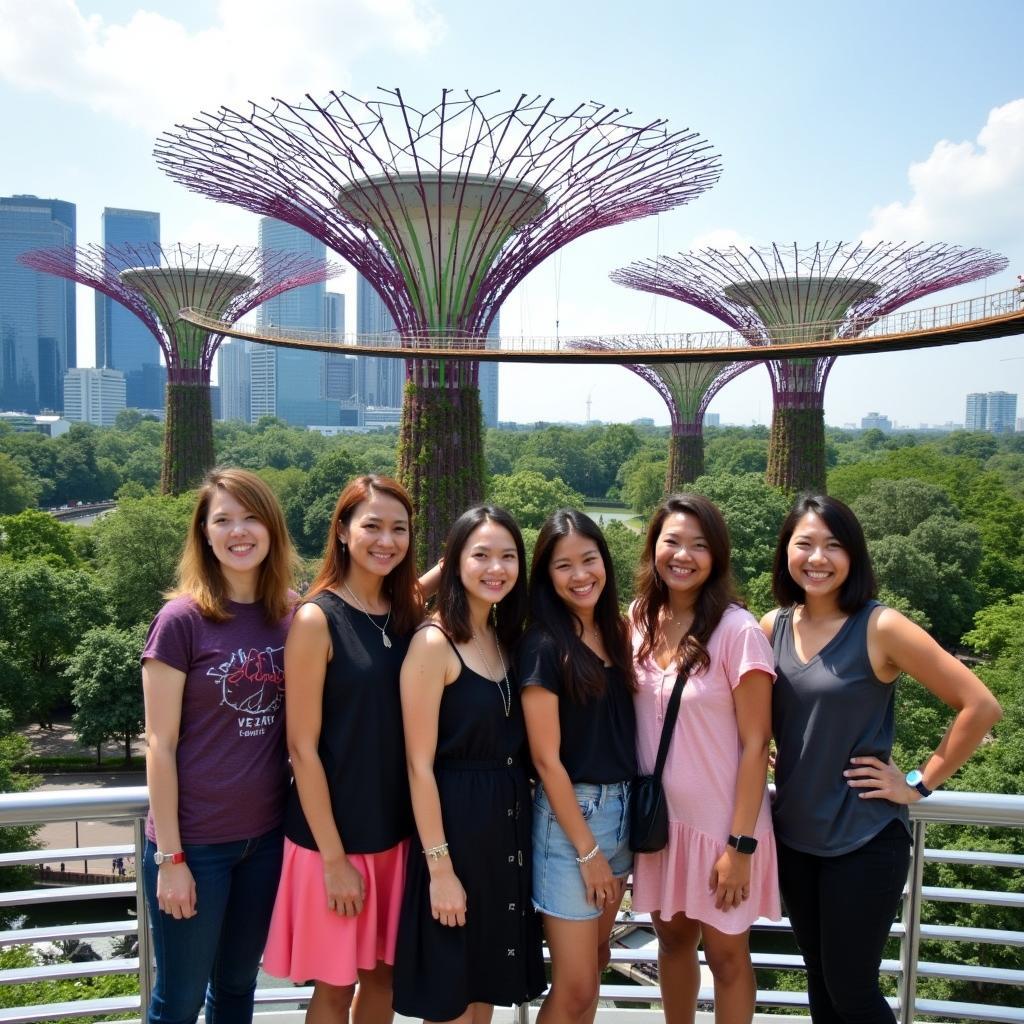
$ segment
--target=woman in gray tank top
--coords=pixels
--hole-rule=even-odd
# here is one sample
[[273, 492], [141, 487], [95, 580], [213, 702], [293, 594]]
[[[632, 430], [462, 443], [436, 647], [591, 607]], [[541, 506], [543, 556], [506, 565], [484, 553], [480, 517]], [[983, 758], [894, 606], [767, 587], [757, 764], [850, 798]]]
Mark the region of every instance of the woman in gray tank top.
[[[775, 555], [772, 590], [780, 606], [761, 621], [774, 649], [777, 677], [773, 693], [773, 729], [777, 746], [773, 816], [782, 896], [806, 964], [811, 1015], [816, 1024], [886, 1024], [896, 1020], [877, 984], [881, 954], [901, 896], [909, 859], [908, 805], [927, 797], [969, 758], [1001, 714], [997, 701], [978, 678], [902, 614], [875, 602], [875, 581], [863, 532], [851, 509], [835, 498], [805, 495], [797, 503], [783, 524]], [[906, 773], [892, 762], [895, 680], [902, 672], [917, 680], [957, 713], [935, 751], [921, 766]]]

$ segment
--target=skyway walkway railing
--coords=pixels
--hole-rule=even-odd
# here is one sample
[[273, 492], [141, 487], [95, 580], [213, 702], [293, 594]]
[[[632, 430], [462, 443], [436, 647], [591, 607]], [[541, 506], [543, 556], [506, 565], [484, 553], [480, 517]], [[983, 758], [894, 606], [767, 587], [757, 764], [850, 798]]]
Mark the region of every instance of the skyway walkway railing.
[[[1024, 997], [1011, 1006], [918, 998], [919, 979], [944, 979], [1018, 988], [1024, 996], [1024, 971], [918, 960], [921, 941], [1014, 946], [1024, 950], [1024, 893], [1003, 889], [990, 891], [922, 886], [925, 863], [980, 865], [998, 869], [1024, 869], [1024, 855], [928, 848], [925, 844], [927, 826], [938, 823], [1024, 828], [1024, 796], [939, 792], [911, 808], [913, 851], [902, 916], [890, 933], [899, 940], [900, 958], [883, 962], [882, 973], [898, 978], [897, 1009], [913, 1006], [914, 1014], [900, 1014], [904, 1022], [924, 1016], [967, 1021], [1024, 1024]], [[138, 935], [139, 957], [0, 970], [0, 985], [119, 974], [139, 976], [139, 995], [11, 1007], [0, 1010], [0, 1024], [14, 1024], [79, 1017], [106, 1018], [119, 1013], [139, 1014], [148, 1001], [153, 979], [147, 908], [139, 882], [115, 882], [103, 884], [32, 889], [0, 893], [0, 906], [9, 911], [70, 901], [134, 900], [135, 917], [96, 923], [8, 929], [0, 933], [0, 946], [130, 935]], [[0, 794], [0, 826], [86, 820], [127, 822], [133, 826], [133, 842], [97, 847], [11, 853], [0, 856], [0, 866], [54, 862], [80, 857], [134, 856], [140, 864], [148, 797], [145, 787]], [[642, 976], [640, 984], [602, 985], [602, 1005], [641, 1006], [661, 1003], [658, 987], [644, 977], [644, 968], [657, 963], [654, 942], [643, 942], [639, 948], [615, 947], [611, 960], [616, 969]], [[1020, 909], [1021, 930], [993, 930], [969, 926], [921, 924], [921, 906], [929, 900]], [[305, 1005], [311, 994], [311, 988], [283, 986], [257, 990], [258, 1007]], [[806, 992], [759, 989], [756, 1000], [761, 1008], [785, 1008], [796, 1013], [807, 1010]], [[802, 970], [800, 956], [774, 953], [754, 953], [755, 969]], [[620, 914], [620, 933], [651, 928], [646, 915]], [[762, 921], [755, 923], [757, 931], [789, 931], [789, 923]], [[529, 1007], [517, 1008], [519, 1022], [528, 1020]], [[701, 1002], [712, 1002], [713, 991], [702, 988]]]
[[441, 332], [424, 332], [413, 336], [394, 333], [354, 335], [267, 324], [256, 326], [224, 323], [201, 309], [186, 307], [179, 312], [184, 320], [214, 333], [296, 347], [313, 347], [355, 353], [412, 356], [456, 356], [496, 360], [523, 358], [589, 361], [610, 361], [616, 352], [627, 351], [639, 362], [645, 354], [653, 359], [719, 354], [730, 359], [763, 359], [765, 350], [795, 346], [813, 352], [885, 350], [887, 339], [933, 336], [932, 344], [944, 332], [1003, 321], [1024, 321], [1024, 286], [982, 296], [924, 308], [899, 311], [859, 326], [855, 320], [822, 321], [773, 328], [770, 344], [756, 333], [727, 330], [674, 333], [642, 333], [556, 337], [546, 336], [505, 336], [495, 339]]

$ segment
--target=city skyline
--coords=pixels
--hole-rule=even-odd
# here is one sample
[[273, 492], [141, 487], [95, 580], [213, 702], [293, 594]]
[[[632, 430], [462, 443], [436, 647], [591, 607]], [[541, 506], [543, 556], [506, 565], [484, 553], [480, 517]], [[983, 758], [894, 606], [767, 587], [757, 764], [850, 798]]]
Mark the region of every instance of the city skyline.
[[[660, 28], [623, 38], [611, 5], [598, 3], [585, 21], [569, 10], [525, 3], [498, 55], [467, 1], [430, 5], [410, 0], [370, 11], [353, 1], [329, 12], [319, 3], [300, 1], [287, 13], [259, 2], [259, 16], [240, 15], [233, 5], [155, 2], [146, 17], [130, 3], [38, 0], [48, 19], [4, 18], [0, 26], [0, 96], [12, 112], [10, 156], [0, 174], [0, 195], [30, 192], [77, 202], [82, 240], [96, 240], [104, 206], [160, 210], [165, 236], [255, 244], [256, 218], [188, 194], [161, 177], [150, 156], [155, 134], [182, 118], [227, 101], [324, 94], [333, 86], [370, 95], [378, 84], [398, 84], [409, 96], [433, 95], [439, 86], [539, 91], [566, 103], [590, 97], [704, 133], [723, 156], [724, 178], [707, 195], [684, 209], [593, 234], [541, 265], [503, 304], [503, 331], [508, 335], [561, 335], [706, 329], [711, 322], [664, 300], [632, 295], [607, 280], [607, 272], [628, 261], [707, 245], [830, 238], [935, 241], [990, 247], [1010, 257], [1010, 269], [987, 284], [988, 292], [1013, 287], [1024, 262], [1024, 87], [1014, 71], [1024, 7], [1000, 0], [970, 12], [947, 0], [930, 5], [928, 18], [871, 0], [851, 12], [790, 1], [770, 8], [744, 1], [721, 11], [655, 2], [644, 21]], [[1024, 391], [1019, 338], [920, 352], [841, 358], [833, 373], [824, 409], [828, 424], [843, 425], [879, 409], [903, 425], [960, 421], [966, 392]], [[585, 368], [568, 376], [545, 368], [506, 365], [501, 372], [501, 420], [585, 420], [588, 398], [593, 420], [668, 419], [659, 399], [623, 368]], [[768, 373], [757, 367], [728, 385], [710, 406], [724, 422], [767, 423], [772, 409]], [[120, 87], [135, 67], [125, 47], [174, 39], [148, 56], [157, 65], [182, 59], [191, 72], [176, 90]], [[91, 332], [79, 301], [79, 363], [92, 363]], [[39, 26], [58, 33], [70, 59], [56, 63]], [[204, 61], [215, 38], [238, 37], [218, 61]], [[898, 61], [877, 61], [880, 24]], [[872, 74], [834, 74], [835, 67], [859, 67], [871, 58]], [[349, 272], [336, 287], [354, 302], [355, 275]], [[591, 55], [605, 51], [610, 56], [596, 75]], [[37, 136], [38, 123], [60, 124], [60, 131]], [[570, 53], [556, 41], [571, 35], [577, 42]], [[542, 16], [551, 31], [530, 31]], [[923, 305], [959, 297], [943, 292]], [[290, 55], [275, 59], [284, 39]]]

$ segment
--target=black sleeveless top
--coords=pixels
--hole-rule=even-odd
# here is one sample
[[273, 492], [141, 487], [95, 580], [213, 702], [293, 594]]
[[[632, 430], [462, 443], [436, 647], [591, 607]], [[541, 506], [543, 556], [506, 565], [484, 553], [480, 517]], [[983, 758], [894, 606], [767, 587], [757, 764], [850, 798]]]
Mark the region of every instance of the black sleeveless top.
[[[409, 635], [399, 635], [389, 626], [390, 649], [384, 646], [381, 631], [387, 616], [370, 617], [327, 590], [312, 600], [326, 615], [333, 653], [325, 673], [321, 728], [318, 750], [326, 775], [334, 819], [346, 853], [373, 853], [387, 850], [412, 834], [413, 822], [409, 792], [399, 686], [400, 669], [409, 645]], [[306, 821], [293, 780], [285, 809], [285, 835], [295, 844], [315, 851], [316, 843]]]
[[862, 800], [843, 775], [853, 756], [873, 756], [887, 762], [893, 746], [895, 684], [886, 684], [876, 677], [868, 655], [867, 632], [870, 616], [879, 603], [871, 600], [847, 618], [833, 638], [805, 664], [796, 653], [792, 628], [792, 607], [778, 610], [772, 636], [777, 676], [773, 691], [773, 730], [778, 750], [775, 768], [776, 795], [773, 804], [773, 824], [777, 840], [798, 851], [821, 856], [839, 856], [865, 844], [896, 819], [910, 830], [907, 808], [882, 799]]

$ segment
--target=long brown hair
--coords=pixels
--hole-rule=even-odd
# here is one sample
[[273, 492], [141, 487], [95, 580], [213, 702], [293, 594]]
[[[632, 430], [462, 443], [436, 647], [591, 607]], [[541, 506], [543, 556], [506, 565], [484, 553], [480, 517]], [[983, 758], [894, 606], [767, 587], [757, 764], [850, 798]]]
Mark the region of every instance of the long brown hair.
[[330, 524], [321, 567], [305, 596], [306, 601], [325, 590], [335, 588], [343, 582], [350, 568], [351, 557], [347, 546], [340, 541], [339, 527], [349, 527], [356, 508], [362, 503], [371, 500], [375, 494], [386, 495], [395, 499], [404, 507], [409, 519], [409, 545], [405, 558], [383, 579], [382, 592], [390, 601], [392, 622], [399, 633], [409, 632], [419, 624], [423, 616], [423, 600], [415, 569], [412, 501], [408, 492], [400, 483], [391, 478], [374, 474], [358, 476], [348, 483], [339, 496]]
[[207, 474], [197, 492], [197, 501], [177, 570], [177, 585], [166, 597], [188, 596], [194, 600], [203, 616], [218, 622], [230, 620], [232, 616], [227, 607], [228, 590], [220, 564], [207, 540], [204, 530], [210, 507], [219, 489], [227, 492], [263, 524], [269, 535], [269, 551], [259, 568], [256, 594], [263, 605], [267, 622], [278, 623], [295, 601], [290, 591], [298, 561], [279, 502], [268, 484], [252, 472], [238, 468], [215, 468]]
[[594, 610], [594, 620], [610, 662], [619, 669], [628, 689], [635, 690], [635, 678], [628, 625], [619, 610], [613, 563], [606, 541], [599, 527], [590, 517], [576, 509], [559, 509], [547, 517], [535, 542], [530, 578], [530, 626], [546, 631], [554, 640], [559, 653], [565, 692], [574, 703], [583, 704], [604, 694], [606, 686], [605, 668], [580, 639], [581, 625], [579, 618], [556, 593], [550, 574], [550, 566], [555, 547], [560, 540], [574, 533], [593, 541], [603, 562], [606, 580]]
[[710, 663], [706, 645], [724, 613], [731, 604], [744, 606], [736, 592], [731, 566], [731, 545], [727, 525], [718, 507], [704, 496], [688, 493], [669, 496], [656, 511], [650, 522], [636, 579], [636, 598], [632, 613], [634, 624], [641, 634], [641, 641], [636, 660], [642, 661], [651, 656], [656, 645], [661, 615], [669, 600], [668, 589], [655, 568], [655, 549], [666, 519], [672, 514], [688, 514], [694, 516], [701, 525], [703, 535], [708, 543], [712, 562], [710, 573], [696, 600], [692, 626], [680, 642], [679, 654], [691, 671], [695, 668], [706, 669]]

